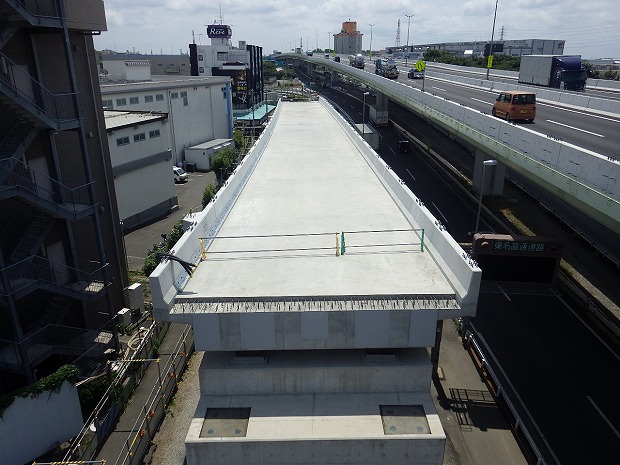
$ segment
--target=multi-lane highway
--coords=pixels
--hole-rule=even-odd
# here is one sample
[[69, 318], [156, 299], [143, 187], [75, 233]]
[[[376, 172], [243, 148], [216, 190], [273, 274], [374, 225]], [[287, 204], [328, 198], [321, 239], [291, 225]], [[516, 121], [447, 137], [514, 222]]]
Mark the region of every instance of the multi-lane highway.
[[[557, 295], [553, 288], [536, 288], [491, 284], [485, 284], [481, 291], [477, 316], [472, 322], [496, 372], [501, 374], [502, 380], [528, 429], [532, 434], [547, 464], [577, 465], [615, 463], [618, 459], [615, 455], [620, 448], [620, 408], [614, 397], [620, 380], [620, 356], [616, 348], [597, 335], [590, 322], [569, 300]], [[424, 154], [417, 151], [400, 154], [397, 143], [400, 136], [391, 128], [380, 128], [380, 155], [459, 241], [464, 241], [475, 220], [475, 203]], [[391, 109], [391, 117], [411, 133], [427, 131], [427, 136], [437, 151], [449, 152], [454, 160], [471, 160], [465, 148], [427, 127], [419, 119]], [[361, 92], [358, 88], [345, 86], [346, 93], [323, 88], [322, 93], [358, 124], [363, 121]], [[500, 225], [484, 216], [482, 228], [503, 232]], [[454, 94], [460, 93], [456, 86], [450, 88]], [[411, 85], [421, 85], [416, 80]], [[426, 86], [433, 81], [427, 79]]]
[[[607, 157], [615, 157], [620, 158], [620, 114], [616, 115], [597, 114], [593, 112], [558, 105], [539, 99], [537, 107], [537, 116], [534, 123], [517, 123], [530, 130], [537, 132], [543, 135], [559, 139]], [[465, 85], [445, 79], [437, 79], [432, 77], [432, 71], [425, 81], [408, 79], [405, 66], [399, 66], [401, 71], [398, 81], [419, 89], [423, 87], [425, 91], [490, 115], [491, 108], [498, 93], [484, 89]], [[591, 90], [587, 94], [601, 98], [615, 98], [620, 99], [620, 93], [609, 92], [602, 94], [600, 90]], [[374, 65], [367, 63], [365, 68], [367, 72], [373, 73]], [[537, 87], [532, 87], [532, 91], [536, 92]]]

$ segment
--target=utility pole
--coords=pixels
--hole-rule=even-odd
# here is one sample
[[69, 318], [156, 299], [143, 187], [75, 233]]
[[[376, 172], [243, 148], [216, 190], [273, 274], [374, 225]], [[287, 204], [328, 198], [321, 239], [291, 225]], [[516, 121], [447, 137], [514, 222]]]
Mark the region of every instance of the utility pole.
[[405, 65], [407, 66], [409, 50], [409, 40], [410, 22], [410, 18], [414, 16], [413, 14], [409, 15], [405, 15], [408, 19], [407, 39], [406, 51], [405, 60]]
[[496, 19], [498, 0], [496, 0], [495, 10], [493, 23], [491, 40], [487, 66], [486, 80], [489, 80], [490, 67], [490, 63], [492, 63], [493, 51], [493, 42], [495, 25]]

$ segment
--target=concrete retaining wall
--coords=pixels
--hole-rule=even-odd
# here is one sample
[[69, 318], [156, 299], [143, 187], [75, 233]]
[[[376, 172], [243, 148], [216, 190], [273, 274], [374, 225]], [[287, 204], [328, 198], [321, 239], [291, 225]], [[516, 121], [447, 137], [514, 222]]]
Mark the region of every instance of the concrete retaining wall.
[[0, 420], [0, 464], [22, 464], [31, 462], [39, 456], [64, 442], [69, 441], [80, 431], [83, 425], [82, 415], [77, 390], [72, 384], [65, 382], [59, 392], [45, 392], [27, 397], [16, 397], [11, 405], [4, 411]]

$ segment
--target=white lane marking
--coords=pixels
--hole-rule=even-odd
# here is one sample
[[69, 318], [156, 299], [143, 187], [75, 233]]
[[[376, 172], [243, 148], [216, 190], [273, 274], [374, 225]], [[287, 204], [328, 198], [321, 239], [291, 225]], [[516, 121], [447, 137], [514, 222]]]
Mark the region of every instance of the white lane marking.
[[475, 98], [471, 98], [471, 100], [472, 100], [482, 103], [490, 105], [493, 103], [489, 102], [479, 99]]
[[441, 211], [434, 202], [431, 202], [432, 204], [435, 208], [439, 214], [443, 219], [445, 224], [447, 225], [449, 223], [447, 219], [443, 214]]
[[618, 438], [620, 438], [620, 432], [613, 426], [609, 420], [592, 399], [590, 396], [586, 396], [586, 399], [592, 404], [595, 409], [604, 420], [612, 431], [613, 431]]
[[576, 113], [582, 115], [600, 119], [613, 122], [620, 123], [620, 119], [616, 118], [602, 116], [589, 112], [572, 109], [560, 106], [560, 105], [555, 104], [541, 103], [539, 100], [537, 103], [538, 106], [545, 106], [554, 108], [559, 109], [566, 112]]
[[505, 298], [509, 301], [511, 301], [511, 299], [507, 293], [505, 292], [501, 286], [497, 285], [498, 289], [504, 294]]
[[573, 316], [579, 320], [584, 327], [590, 331], [591, 335], [598, 339], [601, 344], [605, 346], [610, 353], [616, 358], [616, 360], [620, 361], [620, 354], [616, 353], [614, 349], [593, 330], [586, 322], [561, 296], [557, 295], [557, 297], [573, 315]]
[[411, 172], [407, 169], [406, 168], [407, 173], [413, 178], [414, 182], [416, 179]]
[[547, 122], [565, 127], [579, 131], [593, 135], [601, 138], [605, 138], [605, 136], [603, 135], [592, 132], [582, 129], [572, 126], [562, 123], [551, 120], [546, 120]]
[[390, 147], [390, 149], [394, 155], [395, 156], [397, 156], [396, 152]]
[[434, 86], [431, 88], [441, 91], [445, 92], [448, 90], [444, 89], [438, 87], [434, 87]]

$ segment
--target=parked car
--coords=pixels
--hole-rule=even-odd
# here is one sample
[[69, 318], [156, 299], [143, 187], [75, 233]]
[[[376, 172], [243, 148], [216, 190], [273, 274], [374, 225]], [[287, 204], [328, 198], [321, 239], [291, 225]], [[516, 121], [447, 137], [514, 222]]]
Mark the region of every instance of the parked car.
[[533, 122], [536, 114], [536, 96], [534, 92], [514, 91], [506, 91], [500, 93], [495, 102], [492, 109], [492, 115], [508, 120], [506, 121], [517, 120], [525, 120]]
[[180, 183], [184, 182], [188, 180], [188, 175], [183, 168], [178, 167], [174, 166], [173, 168], [173, 172], [174, 178], [175, 183]]

